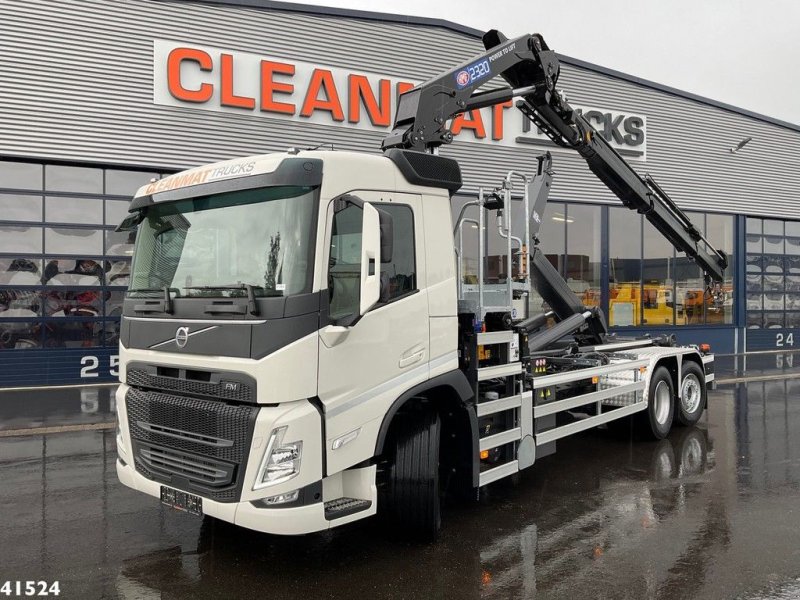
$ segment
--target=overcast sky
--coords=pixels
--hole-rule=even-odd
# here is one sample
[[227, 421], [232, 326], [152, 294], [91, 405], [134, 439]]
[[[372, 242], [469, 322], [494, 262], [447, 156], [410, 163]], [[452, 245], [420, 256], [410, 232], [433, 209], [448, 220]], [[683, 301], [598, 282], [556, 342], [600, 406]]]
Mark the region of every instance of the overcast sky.
[[374, 0], [309, 0], [303, 3], [440, 18], [482, 30], [497, 28], [510, 37], [526, 33], [541, 33], [551, 48], [560, 53], [800, 125], [800, 0], [404, 0], [400, 2], [378, 2]]

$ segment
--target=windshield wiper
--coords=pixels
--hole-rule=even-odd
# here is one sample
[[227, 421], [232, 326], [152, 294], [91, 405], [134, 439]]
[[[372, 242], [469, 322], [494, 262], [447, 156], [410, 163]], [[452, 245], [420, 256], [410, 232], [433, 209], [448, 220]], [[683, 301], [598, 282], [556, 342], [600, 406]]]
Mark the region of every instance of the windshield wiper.
[[170, 292], [175, 291], [176, 297], [180, 295], [180, 290], [176, 288], [171, 288], [166, 285], [160, 288], [137, 288], [129, 289], [128, 292], [163, 292], [163, 298], [155, 303], [146, 302], [143, 304], [134, 306], [134, 312], [162, 312], [168, 314], [173, 314]]
[[[246, 290], [248, 301], [248, 313], [253, 316], [258, 316], [260, 313], [255, 297], [255, 289], [265, 289], [258, 286], [254, 286], [250, 284], [230, 284], [232, 285], [210, 286], [187, 286], [183, 289], [190, 290]], [[215, 312], [207, 309], [205, 312]]]

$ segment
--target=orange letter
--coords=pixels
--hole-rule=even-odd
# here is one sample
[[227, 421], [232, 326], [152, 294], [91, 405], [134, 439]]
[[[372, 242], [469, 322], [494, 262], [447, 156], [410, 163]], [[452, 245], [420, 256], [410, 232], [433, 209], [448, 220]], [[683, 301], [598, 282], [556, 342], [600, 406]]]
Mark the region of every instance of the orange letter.
[[181, 85], [181, 62], [186, 61], [192, 61], [197, 63], [201, 71], [212, 71], [213, 63], [211, 56], [204, 51], [183, 47], [170, 50], [167, 61], [167, 69], [168, 89], [173, 97], [182, 101], [198, 103], [204, 103], [211, 99], [213, 92], [213, 84], [204, 83], [196, 90], [188, 90]]
[[379, 102], [376, 99], [367, 77], [362, 75], [349, 75], [348, 80], [349, 87], [348, 104], [348, 120], [352, 123], [358, 123], [360, 119], [360, 107], [362, 100], [372, 125], [386, 127], [390, 126], [390, 102], [391, 82], [386, 79], [379, 79]]
[[504, 124], [504, 110], [513, 106], [513, 101], [508, 101], [503, 103], [495, 105], [492, 110], [492, 140], [502, 140], [504, 133], [503, 122]]
[[463, 128], [472, 129], [475, 138], [482, 139], [486, 137], [485, 129], [480, 111], [477, 109], [470, 111], [470, 119], [465, 119], [465, 113], [462, 113], [456, 116], [452, 123], [451, 130], [454, 136], [459, 134]]
[[233, 55], [223, 53], [221, 57], [221, 105], [240, 108], [251, 109], [255, 108], [255, 99], [244, 96], [235, 96], [233, 89]]
[[274, 112], [293, 115], [295, 112], [295, 105], [291, 103], [276, 102], [273, 98], [273, 93], [280, 93], [291, 94], [294, 90], [294, 86], [289, 83], [274, 82], [273, 78], [276, 73], [288, 75], [294, 75], [295, 71], [295, 66], [290, 64], [261, 60], [261, 111]]
[[[313, 72], [300, 114], [304, 117], [310, 117], [315, 110], [322, 110], [330, 112], [332, 117], [336, 121], [344, 121], [344, 115], [335, 85], [330, 71], [316, 68]], [[323, 100], [318, 97], [322, 87], [327, 99]]]
[[415, 84], [400, 81], [396, 85], [396, 92], [398, 96], [414, 88]]

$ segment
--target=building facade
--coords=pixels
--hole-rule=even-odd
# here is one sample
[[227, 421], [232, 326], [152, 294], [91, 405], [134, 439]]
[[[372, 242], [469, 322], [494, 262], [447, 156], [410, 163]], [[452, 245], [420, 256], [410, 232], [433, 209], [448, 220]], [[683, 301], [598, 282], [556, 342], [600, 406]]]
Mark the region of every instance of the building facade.
[[[129, 272], [133, 237], [113, 230], [127, 212], [127, 202], [138, 186], [188, 167], [239, 156], [325, 145], [339, 149], [379, 152], [381, 138], [390, 130], [397, 96], [407, 88], [482, 51], [480, 32], [442, 21], [253, 0], [179, 1], [157, 0], [33, 0], [24, 3], [0, 0], [0, 299], [0, 387], [104, 381], [115, 377], [118, 318]], [[729, 253], [730, 263], [724, 283], [706, 286], [697, 267], [681, 256], [639, 215], [623, 208], [576, 154], [551, 146], [510, 104], [465, 114], [452, 124], [457, 140], [441, 152], [461, 162], [465, 184], [454, 201], [454, 212], [482, 186], [496, 186], [509, 170], [532, 173], [538, 154], [551, 151], [556, 175], [540, 237], [541, 246], [585, 304], [603, 307], [614, 332], [674, 333], [684, 343], [710, 342], [717, 353], [793, 348], [800, 324], [800, 127], [563, 56], [559, 87], [638, 172], [652, 174], [715, 246]], [[501, 276], [505, 265], [489, 257], [488, 277]], [[477, 268], [468, 252], [463, 265], [466, 278]]]

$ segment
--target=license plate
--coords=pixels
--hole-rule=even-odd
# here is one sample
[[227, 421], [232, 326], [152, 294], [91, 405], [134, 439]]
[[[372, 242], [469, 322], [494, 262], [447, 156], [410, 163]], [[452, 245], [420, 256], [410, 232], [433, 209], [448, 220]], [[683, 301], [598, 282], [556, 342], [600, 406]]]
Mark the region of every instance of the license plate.
[[161, 486], [160, 494], [162, 504], [178, 510], [186, 512], [193, 515], [199, 516], [203, 516], [202, 505], [202, 498], [194, 495], [171, 488], [165, 486]]

